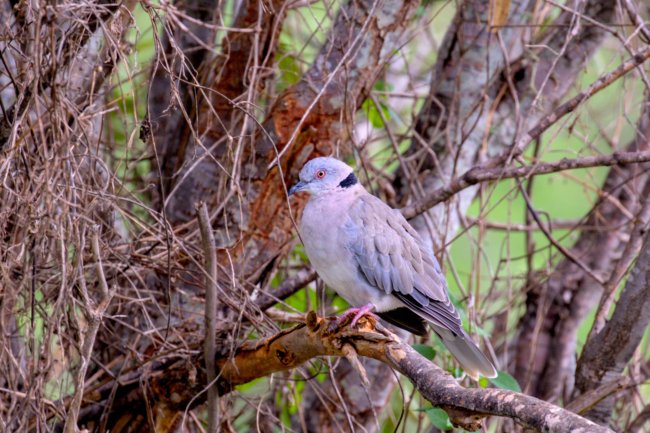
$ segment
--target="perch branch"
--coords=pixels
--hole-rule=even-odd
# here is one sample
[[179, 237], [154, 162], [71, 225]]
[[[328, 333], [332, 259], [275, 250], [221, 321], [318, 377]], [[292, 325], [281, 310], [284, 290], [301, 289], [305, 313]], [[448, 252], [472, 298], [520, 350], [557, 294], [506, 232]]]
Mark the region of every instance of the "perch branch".
[[315, 357], [322, 356], [350, 356], [350, 348], [354, 349], [357, 355], [375, 359], [387, 364], [409, 378], [421, 394], [435, 406], [443, 407], [450, 415], [452, 422], [469, 430], [476, 430], [478, 426], [477, 420], [489, 415], [508, 417], [527, 427], [546, 432], [588, 431], [595, 433], [612, 432], [605, 427], [599, 426], [576, 414], [554, 405], [520, 393], [501, 389], [464, 388], [450, 375], [423, 357], [408, 345], [367, 317], [362, 318], [357, 328], [332, 328], [333, 318], [319, 318], [313, 311], [307, 315], [306, 324], [301, 324], [265, 339], [245, 344], [236, 351], [232, 357], [215, 359], [220, 371], [219, 389], [224, 393], [229, 391], [236, 385], [246, 383], [257, 378], [292, 369]]

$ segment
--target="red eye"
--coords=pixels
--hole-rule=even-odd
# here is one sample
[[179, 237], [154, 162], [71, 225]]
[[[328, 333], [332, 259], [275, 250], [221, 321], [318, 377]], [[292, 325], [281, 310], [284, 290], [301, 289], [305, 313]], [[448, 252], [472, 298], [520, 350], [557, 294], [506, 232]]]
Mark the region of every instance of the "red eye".
[[318, 170], [316, 173], [316, 178], [321, 179], [325, 177], [326, 173], [324, 170]]

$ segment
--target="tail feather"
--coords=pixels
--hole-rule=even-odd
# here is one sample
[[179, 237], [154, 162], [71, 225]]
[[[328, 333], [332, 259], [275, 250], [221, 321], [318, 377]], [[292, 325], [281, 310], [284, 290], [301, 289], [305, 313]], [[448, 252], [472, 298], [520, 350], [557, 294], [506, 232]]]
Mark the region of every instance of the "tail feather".
[[457, 335], [447, 330], [440, 330], [439, 328], [435, 331], [441, 338], [443, 343], [460, 364], [464, 371], [473, 379], [478, 380], [479, 374], [488, 378], [493, 378], [497, 376], [497, 372], [493, 364], [471, 339], [467, 334]]

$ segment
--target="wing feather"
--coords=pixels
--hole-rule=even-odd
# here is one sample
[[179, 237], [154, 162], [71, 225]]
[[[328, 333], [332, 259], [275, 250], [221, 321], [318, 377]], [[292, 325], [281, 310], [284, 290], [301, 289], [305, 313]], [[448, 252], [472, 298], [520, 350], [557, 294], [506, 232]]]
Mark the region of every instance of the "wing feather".
[[458, 335], [462, 335], [461, 320], [453, 305], [448, 299], [446, 282], [439, 265], [418, 234], [402, 216], [398, 211], [392, 209], [377, 198], [369, 194], [360, 197], [351, 210], [347, 233], [350, 238], [350, 248], [361, 272], [370, 284], [387, 293], [394, 295], [411, 310], [428, 321], [438, 326], [449, 330]]

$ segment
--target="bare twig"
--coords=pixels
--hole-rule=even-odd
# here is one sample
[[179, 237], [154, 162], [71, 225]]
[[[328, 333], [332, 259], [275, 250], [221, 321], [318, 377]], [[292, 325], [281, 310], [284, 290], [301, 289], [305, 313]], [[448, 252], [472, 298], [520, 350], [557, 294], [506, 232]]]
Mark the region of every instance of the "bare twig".
[[402, 209], [402, 214], [407, 218], [412, 218], [426, 211], [437, 204], [446, 200], [465, 188], [482, 182], [495, 181], [512, 178], [525, 178], [535, 175], [548, 174], [563, 171], [583, 168], [621, 165], [646, 162], [650, 161], [650, 151], [641, 151], [637, 152], [616, 152], [610, 155], [592, 156], [573, 159], [565, 158], [555, 162], [541, 163], [520, 167], [496, 167], [496, 160], [474, 167], [444, 187], [438, 189], [426, 194], [422, 199]]
[[[213, 359], [217, 351], [216, 344], [217, 316], [217, 257], [214, 239], [207, 206], [203, 201], [197, 205], [197, 212], [201, 234], [204, 253], [205, 267], [205, 288], [206, 292], [205, 301], [205, 328], [204, 355], [205, 359]], [[219, 412], [219, 401], [217, 389], [213, 386], [209, 386], [216, 380], [217, 374], [215, 367], [207, 362], [206, 369], [209, 387], [208, 392], [208, 433], [217, 433], [219, 426], [217, 421]]]
[[300, 271], [295, 275], [285, 280], [275, 289], [269, 289], [265, 292], [260, 294], [255, 300], [256, 305], [262, 310], [265, 310], [282, 300], [286, 298], [315, 280], [317, 276], [316, 272], [312, 269], [305, 269]]
[[644, 39], [646, 43], [650, 43], [650, 31], [647, 26], [644, 20], [640, 15], [636, 5], [630, 0], [622, 0], [622, 4], [626, 11], [629, 17], [632, 21], [636, 27], [636, 31], [638, 31], [642, 34]]
[[101, 260], [101, 251], [99, 245], [98, 228], [94, 229], [91, 238], [92, 250], [95, 262], [97, 277], [97, 282], [100, 294], [97, 304], [87, 295], [85, 298], [85, 312], [88, 322], [88, 327], [83, 340], [81, 363], [78, 369], [75, 380], [76, 388], [66, 419], [64, 430], [67, 433], [77, 433], [78, 429], [77, 424], [80, 409], [84, 392], [84, 384], [88, 368], [91, 362], [95, 340], [105, 312], [108, 307], [113, 296], [112, 292], [109, 288], [105, 275]]
[[541, 119], [538, 123], [519, 139], [513, 148], [505, 155], [501, 159], [502, 162], [509, 161], [518, 156], [524, 151], [528, 144], [537, 138], [560, 119], [566, 115], [572, 112], [581, 104], [593, 96], [645, 62], [650, 56], [650, 47], [645, 47], [614, 70], [603, 75], [586, 89], [580, 93], [559, 106], [550, 113]]

